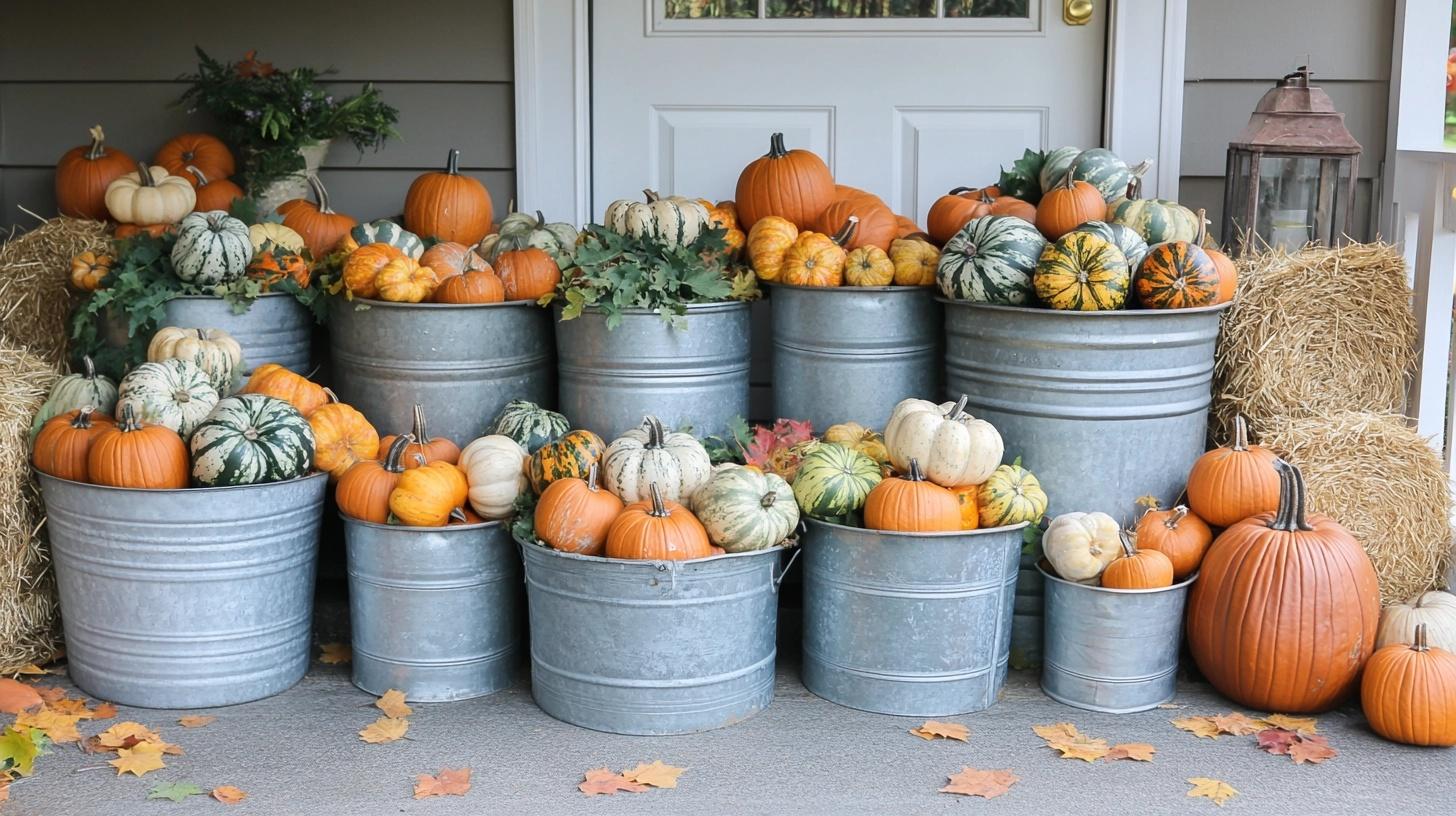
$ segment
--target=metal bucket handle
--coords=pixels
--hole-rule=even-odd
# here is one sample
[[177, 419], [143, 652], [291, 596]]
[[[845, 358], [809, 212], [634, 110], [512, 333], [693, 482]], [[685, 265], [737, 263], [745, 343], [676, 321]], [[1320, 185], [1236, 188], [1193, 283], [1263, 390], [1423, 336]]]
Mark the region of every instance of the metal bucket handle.
[[772, 589], [776, 595], [782, 583], [802, 551], [802, 547], [795, 547], [788, 561], [778, 573], [774, 576], [774, 565], [770, 564], [770, 574]]

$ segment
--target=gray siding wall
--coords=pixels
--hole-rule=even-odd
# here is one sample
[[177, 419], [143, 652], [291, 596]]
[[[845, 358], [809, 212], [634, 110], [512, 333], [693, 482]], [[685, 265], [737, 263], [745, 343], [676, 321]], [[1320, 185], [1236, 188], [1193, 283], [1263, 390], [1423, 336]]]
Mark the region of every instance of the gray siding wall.
[[86, 128], [101, 122], [111, 143], [137, 158], [148, 157], [175, 133], [211, 129], [205, 117], [168, 106], [185, 88], [175, 77], [195, 70], [194, 43], [218, 59], [235, 60], [250, 49], [282, 69], [300, 65], [337, 69], [328, 84], [349, 96], [365, 81], [374, 81], [399, 112], [401, 139], [361, 156], [350, 144], [334, 145], [320, 174], [338, 210], [363, 219], [399, 214], [409, 182], [420, 172], [441, 167], [451, 146], [462, 149], [462, 170], [486, 183], [500, 214], [515, 193], [511, 0], [417, 0], [403, 5], [382, 0], [357, 0], [348, 4], [255, 0], [226, 14], [190, 12], [175, 4], [147, 0], [123, 10], [92, 0], [7, 3], [0, 35], [0, 226], [35, 223], [16, 208], [21, 205], [41, 215], [54, 215], [53, 166], [64, 151], [87, 140]]
[[1317, 85], [1326, 90], [1362, 147], [1354, 228], [1356, 238], [1368, 239], [1371, 234], [1369, 211], [1384, 157], [1395, 0], [1189, 0], [1180, 191], [1179, 200], [1193, 208], [1206, 208], [1216, 233], [1222, 218], [1227, 144], [1241, 132], [1260, 97], [1278, 79], [1308, 59]]

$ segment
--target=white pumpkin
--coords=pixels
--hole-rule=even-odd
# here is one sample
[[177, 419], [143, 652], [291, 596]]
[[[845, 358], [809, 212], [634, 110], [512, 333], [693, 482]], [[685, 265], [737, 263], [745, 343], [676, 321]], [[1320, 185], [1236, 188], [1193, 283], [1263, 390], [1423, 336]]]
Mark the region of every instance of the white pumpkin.
[[800, 512], [791, 487], [778, 475], [735, 464], [724, 464], [715, 469], [709, 481], [693, 495], [692, 510], [707, 531], [710, 541], [730, 553], [760, 550], [778, 546], [793, 533], [799, 522]]
[[293, 254], [302, 254], [306, 245], [304, 240], [298, 232], [280, 223], [265, 222], [251, 225], [248, 229], [249, 239], [252, 246], [254, 255], [276, 248], [281, 248]]
[[644, 418], [641, 428], [628, 431], [611, 443], [604, 454], [603, 464], [606, 488], [627, 504], [650, 498], [649, 490], [650, 484], [657, 484], [663, 499], [687, 503], [712, 474], [712, 465], [708, 454], [701, 443], [690, 434], [665, 431], [658, 418], [649, 416]]
[[494, 434], [477, 438], [466, 446], [459, 456], [458, 467], [465, 473], [469, 489], [468, 498], [473, 509], [482, 517], [489, 520], [505, 518], [511, 513], [515, 500], [527, 487], [526, 464], [530, 456], [525, 448], [508, 436]]
[[148, 225], [176, 223], [192, 212], [196, 202], [196, 194], [192, 185], [184, 176], [172, 176], [162, 166], [150, 166], [138, 163], [138, 171], [121, 176], [108, 185], [104, 198], [105, 205], [112, 218], [121, 223]]
[[671, 247], [689, 246], [710, 226], [708, 212], [700, 203], [678, 196], [662, 198], [653, 190], [644, 190], [646, 202], [624, 199], [613, 202], [605, 212], [604, 225], [615, 232], [637, 238], [655, 239]]
[[1121, 529], [1113, 518], [1103, 512], [1068, 512], [1053, 519], [1043, 536], [1042, 545], [1046, 558], [1058, 575], [1066, 580], [1084, 583], [1095, 583], [1108, 564], [1123, 554]]
[[935, 404], [926, 400], [906, 399], [895, 406], [882, 434], [891, 462], [902, 473], [908, 471], [910, 460], [916, 459], [927, 480], [944, 487], [955, 488], [983, 484], [1001, 463], [1004, 450], [1000, 434], [989, 422], [976, 419], [964, 411], [967, 398], [963, 396], [958, 403]]
[[140, 364], [123, 378], [119, 386], [119, 396], [116, 408], [119, 414], [129, 406], [139, 421], [162, 425], [176, 431], [186, 441], [213, 410], [220, 398], [207, 373], [189, 360], [168, 359]]
[[229, 395], [235, 390], [236, 380], [243, 370], [242, 350], [239, 343], [226, 331], [219, 329], [164, 327], [154, 334], [148, 346], [146, 355], [149, 362], [157, 362], [168, 359], [188, 360], [196, 364], [207, 373], [212, 384], [222, 397]]
[[1398, 603], [1385, 607], [1382, 612], [1375, 644], [1376, 649], [1392, 644], [1408, 644], [1412, 642], [1415, 628], [1418, 624], [1426, 624], [1428, 645], [1456, 653], [1456, 595], [1441, 591], [1428, 591], [1405, 603]]
[[206, 212], [189, 214], [181, 222], [171, 256], [175, 274], [181, 280], [205, 287], [230, 282], [243, 276], [253, 255], [248, 225], [220, 210]]

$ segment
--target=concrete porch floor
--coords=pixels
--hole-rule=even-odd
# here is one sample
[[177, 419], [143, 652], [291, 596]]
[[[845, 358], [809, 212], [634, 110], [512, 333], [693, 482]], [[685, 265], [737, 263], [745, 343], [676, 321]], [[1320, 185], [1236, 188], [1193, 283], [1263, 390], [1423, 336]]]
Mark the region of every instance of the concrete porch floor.
[[[1456, 750], [1416, 749], [1387, 743], [1372, 734], [1354, 707], [1322, 715], [1318, 727], [1341, 754], [1321, 765], [1302, 765], [1258, 750], [1252, 737], [1197, 738], [1168, 724], [1171, 717], [1222, 714], [1237, 709], [1202, 683], [1184, 682], [1174, 703], [1183, 707], [1129, 715], [1096, 714], [1060, 705], [1040, 693], [1035, 673], [1012, 672], [1000, 702], [986, 712], [944, 719], [969, 725], [970, 743], [926, 742], [906, 733], [922, 720], [865, 713], [837, 706], [810, 694], [798, 681], [796, 637], [782, 642], [773, 706], [747, 722], [712, 732], [680, 737], [626, 737], [584, 730], [552, 719], [534, 706], [525, 669], [515, 687], [488, 697], [450, 704], [415, 704], [407, 739], [379, 746], [362, 743], [355, 733], [378, 717], [373, 697], [351, 686], [348, 667], [315, 664], [302, 682], [279, 697], [205, 712], [122, 708], [116, 719], [81, 725], [84, 737], [127, 719], [155, 728], [186, 751], [144, 778], [116, 777], [105, 756], [84, 754], [69, 744], [38, 760], [34, 777], [15, 783], [0, 813], [16, 816], [112, 816], [119, 813], [236, 814], [546, 814], [773, 815], [954, 813], [966, 808], [1007, 813], [1184, 813], [1451, 814], [1456, 811]], [[1112, 742], [1147, 742], [1158, 750], [1153, 762], [1089, 763], [1058, 758], [1030, 728], [1062, 721]], [[575, 789], [585, 770], [604, 766], [619, 770], [657, 759], [686, 769], [677, 789], [588, 797]], [[936, 792], [965, 765], [983, 769], [1011, 768], [1022, 780], [1001, 798], [985, 802]], [[179, 804], [145, 799], [154, 784], [189, 781], [205, 790], [229, 784], [248, 792], [248, 800], [232, 808], [198, 795]], [[411, 799], [415, 775], [464, 766], [473, 768], [472, 788], [465, 797]], [[1187, 776], [1222, 779], [1240, 792], [1221, 809], [1204, 799], [1187, 799]], [[192, 712], [216, 716], [215, 723], [186, 730], [175, 721]], [[321, 642], [334, 639], [338, 612], [320, 616]], [[39, 678], [38, 685], [64, 685], [77, 695], [64, 677]]]

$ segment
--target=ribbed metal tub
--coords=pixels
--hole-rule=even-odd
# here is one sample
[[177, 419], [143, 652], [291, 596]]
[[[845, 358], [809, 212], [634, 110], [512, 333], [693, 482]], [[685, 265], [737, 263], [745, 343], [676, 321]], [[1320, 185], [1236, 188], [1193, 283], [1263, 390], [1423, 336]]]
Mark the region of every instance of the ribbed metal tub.
[[804, 541], [803, 683], [811, 692], [840, 705], [873, 712], [906, 716], [943, 716], [982, 710], [993, 704], [1006, 677], [1014, 594], [1020, 553], [1022, 525], [951, 533], [896, 533], [855, 528], [808, 519]]
[[409, 701], [442, 702], [484, 696], [510, 685], [523, 653], [523, 599], [520, 559], [506, 524], [500, 521], [440, 528], [416, 528], [375, 524], [342, 516], [347, 550], [353, 653], [353, 683], [376, 696], [390, 689], [401, 689]]
[[319, 533], [327, 474], [317, 474], [286, 482], [249, 486], [171, 490], [122, 489], [78, 483], [39, 474], [62, 612], [69, 672], [74, 682], [91, 696], [132, 706], [179, 709], [230, 705], [268, 697], [294, 685], [309, 664], [312, 608]]
[[745, 301], [688, 305], [685, 329], [673, 329], [653, 310], [627, 309], [619, 326], [609, 330], [603, 313], [589, 309], [575, 319], [562, 322], [557, 306], [556, 339], [558, 350], [559, 410], [571, 419], [574, 428], [586, 428], [609, 440], [640, 424], [645, 413], [653, 413], [670, 429], [690, 425], [698, 435], [724, 433], [733, 418], [749, 416], [750, 304]]
[[737, 554], [693, 561], [644, 561], [614, 560], [563, 553], [522, 541], [529, 606], [533, 697], [541, 709], [553, 717], [588, 729], [628, 735], [669, 735], [705, 731], [741, 722], [767, 707], [772, 700], [776, 657], [777, 589], [789, 565], [781, 565], [780, 549]]
[[1196, 309], [1074, 312], [945, 301], [947, 394], [969, 396], [967, 411], [992, 423], [1001, 432], [1008, 456], [1018, 456], [1037, 475], [1055, 511], [1103, 511], [1126, 523], [1136, 517], [1138, 496], [1153, 495], [1169, 506], [1183, 489], [1190, 466], [1204, 451], [1215, 347], [1223, 305]]
[[335, 391], [341, 400], [359, 409], [383, 433], [399, 433], [411, 428], [413, 404], [424, 405], [431, 435], [445, 437], [462, 446], [486, 432], [491, 421], [510, 399], [526, 399], [548, 407], [555, 403], [551, 314], [528, 301], [468, 305], [390, 303], [382, 300], [335, 301], [331, 306], [330, 332]]
[[936, 301], [934, 287], [805, 287], [774, 284], [769, 286], [773, 321], [773, 416], [809, 419], [818, 430], [840, 422], [853, 421], [882, 430], [895, 404], [906, 398], [937, 399], [942, 390], [942, 308]]
[[1069, 582], [1054, 575], [1043, 565], [1039, 566], [1046, 588], [1045, 636], [1041, 685], [1047, 695], [1069, 706], [1107, 713], [1127, 713], [1149, 710], [1174, 698], [1184, 611], [1189, 588], [1197, 576], [1166, 588], [1139, 590], [1110, 589]]
[[1036, 565], [1039, 555], [1024, 552], [1021, 556], [1016, 586], [1010, 648], [1010, 666], [1015, 669], [1027, 669], [1040, 667], [1042, 660], [1043, 635], [1044, 581]]
[[245, 373], [265, 363], [277, 363], [299, 374], [308, 374], [314, 367], [312, 351], [313, 316], [309, 310], [288, 293], [273, 292], [260, 295], [245, 312], [236, 315], [229, 304], [221, 298], [208, 296], [180, 296], [165, 303], [163, 325], [187, 328], [218, 328], [227, 331], [242, 347]]

